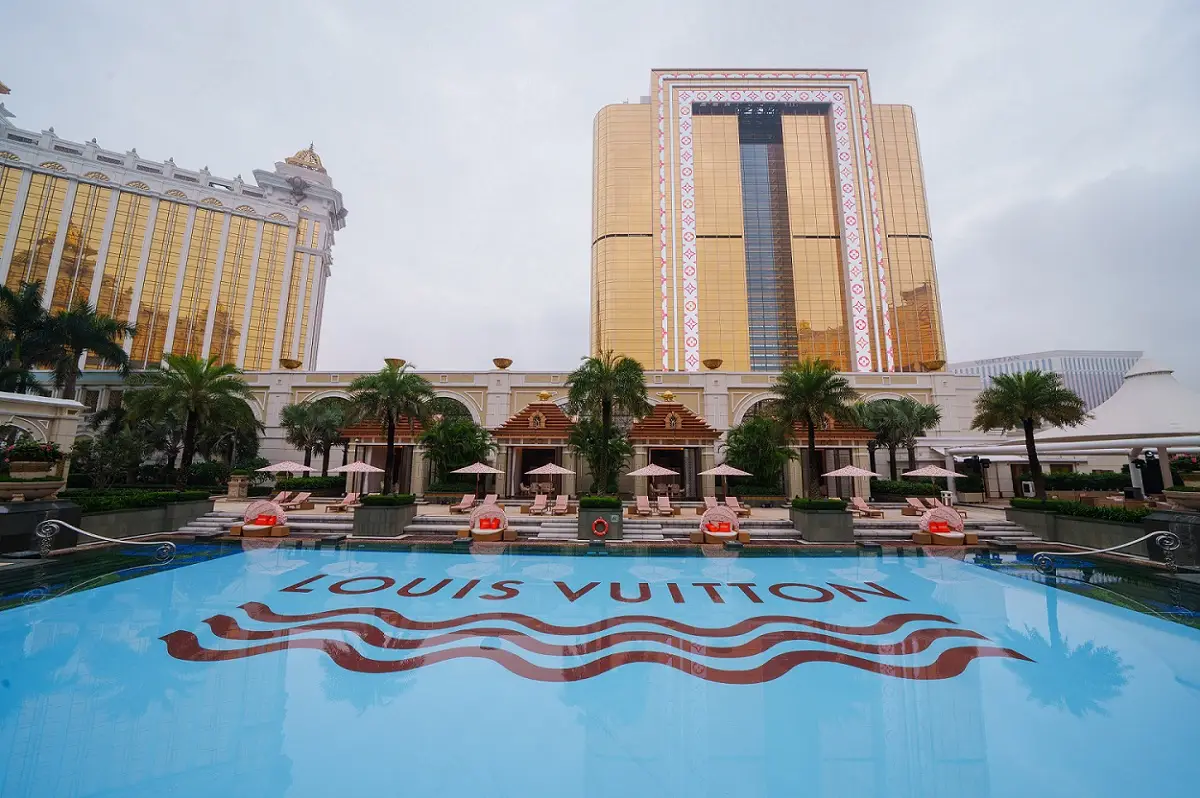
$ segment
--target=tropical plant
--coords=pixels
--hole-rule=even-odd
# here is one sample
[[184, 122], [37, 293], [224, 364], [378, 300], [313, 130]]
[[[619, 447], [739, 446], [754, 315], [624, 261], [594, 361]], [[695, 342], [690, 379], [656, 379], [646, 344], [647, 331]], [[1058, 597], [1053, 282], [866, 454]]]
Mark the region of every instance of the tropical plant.
[[311, 465], [312, 452], [317, 443], [316, 416], [314, 404], [306, 402], [288, 404], [282, 408], [280, 414], [280, 426], [285, 432], [284, 438], [287, 443], [303, 453], [303, 464], [307, 466]]
[[1019, 373], [995, 375], [990, 386], [982, 391], [975, 400], [975, 414], [971, 427], [986, 432], [992, 430], [1008, 431], [1019, 428], [1023, 430], [1029, 464], [1034, 480], [1037, 498], [1045, 499], [1045, 480], [1037, 454], [1034, 433], [1037, 428], [1044, 425], [1060, 426], [1077, 426], [1087, 419], [1086, 407], [1082, 399], [1074, 392], [1063, 385], [1061, 376], [1057, 373], [1033, 370]]
[[869, 460], [869, 470], [878, 473], [876, 453], [878, 448], [883, 444], [878, 416], [879, 402], [860, 401], [848, 406], [846, 421], [856, 427], [870, 431], [876, 435], [867, 444]]
[[820, 496], [820, 471], [815, 440], [816, 429], [825, 427], [830, 418], [846, 420], [848, 416], [848, 407], [859, 395], [842, 376], [825, 360], [805, 359], [784, 369], [777, 378], [772, 388], [776, 398], [774, 410], [789, 435], [797, 424], [802, 426], [807, 434], [808, 473], [807, 496], [812, 498]]
[[77, 381], [80, 374], [79, 360], [85, 350], [103, 366], [117, 368], [123, 376], [129, 373], [129, 357], [123, 347], [126, 337], [136, 334], [136, 327], [99, 313], [85, 301], [81, 300], [69, 309], [50, 315], [46, 321], [46, 361], [54, 369], [54, 383], [61, 391], [64, 398], [75, 399]]
[[901, 421], [901, 427], [900, 431], [907, 451], [909, 470], [916, 469], [916, 456], [915, 452], [917, 439], [925, 435], [929, 430], [938, 426], [941, 422], [941, 408], [935, 404], [926, 404], [906, 396], [896, 401], [896, 407], [899, 413]]
[[785, 467], [789, 461], [796, 458], [796, 452], [788, 445], [786, 433], [779, 421], [768, 415], [748, 415], [741, 423], [729, 430], [723, 448], [726, 454], [726, 462], [735, 467], [750, 473], [756, 485], [772, 487], [776, 491], [781, 489]]
[[573, 424], [568, 437], [568, 445], [588, 462], [590, 472], [593, 478], [592, 489], [595, 493], [605, 495], [616, 493], [618, 476], [622, 467], [633, 454], [633, 448], [625, 432], [619, 428], [613, 427], [606, 430], [602, 422], [598, 419], [582, 418]]
[[454, 417], [437, 420], [423, 432], [419, 439], [425, 458], [430, 462], [432, 482], [436, 483], [448, 480], [451, 471], [473, 463], [485, 461], [498, 447], [487, 430], [474, 423], [470, 418]]
[[315, 437], [315, 451], [320, 452], [322, 457], [321, 476], [327, 476], [331, 451], [346, 442], [341, 430], [348, 424], [350, 407], [348, 402], [342, 399], [330, 398], [316, 402], [314, 423]]
[[146, 453], [144, 442], [128, 428], [112, 434], [103, 434], [93, 438], [81, 438], [75, 441], [71, 454], [71, 476], [83, 475], [87, 477], [91, 487], [99, 489], [106, 488], [118, 482], [128, 482], [130, 473], [135, 474]]
[[141, 395], [136, 401], [146, 411], [161, 417], [171, 413], [182, 420], [181, 448], [177, 484], [184, 486], [195, 453], [198, 430], [233, 412], [236, 402], [246, 403], [251, 393], [241, 370], [230, 364], [218, 364], [215, 357], [205, 360], [189, 356], [166, 354], [164, 367], [133, 375], [129, 383]]
[[17, 290], [5, 285], [0, 285], [0, 389], [20, 393], [49, 394], [32, 373], [34, 366], [45, 359], [48, 352], [47, 315], [42, 305], [42, 282], [21, 283]]
[[573, 446], [587, 461], [595, 483], [601, 490], [615, 492], [620, 469], [628, 456], [625, 451], [630, 449], [624, 425], [649, 414], [651, 407], [647, 394], [643, 366], [637, 361], [609, 350], [585, 359], [582, 365], [569, 375], [566, 382], [568, 390], [567, 412], [587, 422], [578, 434], [572, 433]]
[[391, 493], [395, 476], [395, 442], [396, 426], [400, 419], [407, 418], [410, 434], [414, 431], [414, 421], [427, 419], [429, 404], [434, 397], [432, 386], [423, 378], [411, 370], [411, 365], [407, 364], [403, 366], [389, 364], [378, 372], [357, 378], [350, 385], [351, 405], [356, 417], [377, 420], [385, 429], [387, 440], [383, 493]]

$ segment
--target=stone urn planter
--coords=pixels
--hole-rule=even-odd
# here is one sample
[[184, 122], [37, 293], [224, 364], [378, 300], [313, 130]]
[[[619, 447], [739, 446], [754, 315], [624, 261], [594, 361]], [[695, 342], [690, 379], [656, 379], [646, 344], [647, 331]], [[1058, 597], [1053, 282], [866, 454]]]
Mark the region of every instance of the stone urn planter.
[[9, 463], [9, 473], [15, 479], [19, 478], [34, 479], [51, 476], [57, 463], [44, 461], [13, 461]]
[[0, 481], [0, 501], [12, 501], [18, 497], [28, 501], [50, 498], [65, 487], [65, 480], [50, 480], [32, 478], [25, 480]]

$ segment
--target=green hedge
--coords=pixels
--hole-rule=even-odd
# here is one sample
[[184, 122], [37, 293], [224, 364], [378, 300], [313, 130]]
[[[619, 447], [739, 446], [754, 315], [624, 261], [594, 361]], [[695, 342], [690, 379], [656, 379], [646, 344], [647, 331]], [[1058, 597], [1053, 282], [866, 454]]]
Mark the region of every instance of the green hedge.
[[1167, 488], [1165, 489], [1174, 492], [1200, 492], [1200, 487], [1194, 486], [1177, 486], [1172, 488]]
[[622, 505], [621, 499], [617, 496], [603, 495], [585, 495], [580, 495], [579, 502], [579, 509], [602, 510], [621, 509]]
[[776, 497], [786, 495], [781, 484], [756, 484], [748, 483], [740, 484], [734, 483], [729, 486], [729, 493], [734, 496], [751, 498], [754, 497]]
[[904, 479], [895, 481], [882, 479], [872, 479], [870, 484], [872, 496], [886, 495], [906, 497], [931, 496], [940, 496], [940, 487], [932, 482], [917, 481]]
[[156, 507], [171, 503], [206, 500], [210, 495], [208, 490], [165, 491], [116, 490], [89, 489], [85, 490], [64, 491], [59, 497], [70, 501], [80, 506], [84, 514], [99, 512]]
[[321, 495], [341, 495], [345, 488], [346, 481], [344, 476], [333, 476], [321, 477], [312, 477], [286, 478], [276, 480], [275, 490], [296, 491], [304, 491]]
[[[1044, 473], [1046, 490], [1069, 490], [1074, 491], [1097, 490], [1119, 490], [1132, 485], [1128, 473], [1099, 472], [1083, 473], [1072, 472], [1068, 473]], [[1032, 481], [1032, 476], [1026, 471], [1020, 475], [1019, 480], [1024, 481]]]
[[1048, 500], [1044, 501], [1017, 497], [1010, 500], [1012, 508], [1019, 509], [1055, 513], [1061, 515], [1134, 524], [1140, 524], [1151, 511], [1147, 508], [1139, 509], [1129, 509], [1117, 507], [1095, 507], [1076, 502], [1056, 500]]
[[474, 494], [477, 487], [477, 482], [473, 479], [465, 481], [437, 481], [430, 484], [425, 491], [427, 493], [456, 493], [460, 495], [466, 493]]
[[369, 494], [361, 498], [361, 502], [363, 506], [374, 506], [378, 507], [399, 506], [412, 505], [415, 501], [415, 495], [411, 494]]
[[839, 499], [808, 499], [797, 497], [792, 500], [791, 505], [792, 509], [799, 510], [822, 510], [845, 511], [847, 507], [847, 502]]

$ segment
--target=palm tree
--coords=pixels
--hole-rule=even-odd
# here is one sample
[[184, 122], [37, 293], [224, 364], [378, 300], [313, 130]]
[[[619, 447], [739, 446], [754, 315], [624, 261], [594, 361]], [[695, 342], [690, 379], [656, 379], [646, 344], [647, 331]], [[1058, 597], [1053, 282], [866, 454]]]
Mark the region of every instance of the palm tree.
[[775, 408], [788, 433], [799, 423], [806, 428], [809, 471], [807, 490], [808, 497], [820, 496], [820, 481], [815, 436], [816, 428], [825, 426], [828, 418], [847, 419], [848, 405], [859, 397], [850, 384], [827, 361], [806, 359], [786, 368], [778, 377], [772, 389], [777, 398]]
[[288, 404], [282, 408], [280, 416], [280, 426], [284, 429], [286, 442], [295, 448], [303, 452], [303, 462], [305, 466], [311, 465], [312, 449], [318, 445], [317, 416], [315, 404], [305, 402]]
[[1088, 418], [1083, 400], [1074, 392], [1063, 385], [1061, 376], [1057, 373], [1033, 370], [1014, 374], [1003, 374], [993, 377], [991, 385], [977, 396], [972, 428], [986, 432], [992, 430], [1008, 431], [1019, 427], [1023, 430], [1031, 474], [1034, 480], [1037, 498], [1045, 500], [1045, 480], [1037, 455], [1034, 432], [1037, 427], [1045, 425], [1060, 426], [1077, 426]]
[[647, 394], [643, 366], [637, 361], [609, 350], [594, 357], [585, 358], [583, 364], [569, 375], [566, 384], [568, 388], [567, 413], [598, 423], [598, 428], [578, 437], [578, 441], [593, 449], [579, 449], [587, 460], [596, 485], [603, 491], [615, 490], [617, 473], [623, 460], [613, 460], [621, 447], [613, 445], [613, 439], [618, 433], [614, 425], [614, 415], [618, 413], [631, 419], [637, 419], [649, 414], [651, 407]]
[[342, 429], [346, 426], [348, 418], [348, 406], [346, 400], [331, 398], [315, 402], [314, 410], [315, 449], [322, 454], [322, 466], [321, 473], [323, 477], [328, 475], [329, 458], [332, 450], [343, 443]]
[[49, 350], [47, 332], [47, 314], [42, 305], [42, 282], [22, 283], [16, 290], [0, 284], [0, 388], [21, 393], [48, 393], [32, 374], [33, 366], [44, 360]]
[[244, 403], [250, 395], [250, 389], [243, 377], [243, 372], [231, 364], [218, 364], [214, 356], [205, 360], [195, 357], [170, 354], [164, 356], [165, 367], [133, 375], [129, 384], [146, 392], [139, 401], [161, 413], [174, 412], [184, 420], [177, 485], [184, 486], [194, 456], [198, 429], [230, 411], [231, 403], [238, 400]]
[[205, 424], [197, 437], [197, 450], [209, 461], [223, 456], [231, 471], [240, 457], [257, 455], [259, 435], [266, 430], [248, 403], [238, 398], [232, 398], [221, 403], [209, 423]]
[[923, 403], [909, 397], [903, 397], [896, 403], [903, 420], [902, 429], [905, 447], [907, 448], [909, 471], [916, 469], [916, 457], [915, 453], [917, 438], [924, 436], [929, 430], [941, 423], [941, 410], [938, 405]]
[[883, 445], [879, 420], [879, 403], [861, 401], [851, 405], [848, 409], [847, 421], [855, 426], [875, 433], [875, 437], [868, 441], [867, 446], [869, 458], [869, 470], [877, 473], [876, 452], [879, 446]]
[[350, 384], [351, 406], [358, 417], [377, 420], [386, 430], [387, 444], [383, 490], [384, 494], [391, 493], [397, 464], [395, 456], [395, 442], [396, 424], [400, 418], [407, 416], [410, 434], [414, 431], [414, 421], [427, 417], [429, 404], [434, 398], [432, 386], [424, 378], [412, 371], [410, 363], [403, 366], [388, 364], [379, 372], [359, 377]]
[[419, 440], [424, 450], [424, 456], [430, 462], [433, 482], [442, 482], [452, 470], [477, 462], [483, 461], [498, 448], [488, 431], [476, 424], [469, 418], [456, 417], [439, 419], [423, 432]]
[[753, 475], [753, 484], [778, 490], [781, 486], [783, 474], [788, 462], [796, 457], [796, 452], [787, 444], [786, 433], [779, 421], [768, 415], [749, 415], [739, 424], [728, 431], [726, 441], [723, 446], [728, 464], [746, 471]]
[[54, 383], [61, 389], [64, 398], [73, 400], [80, 371], [78, 363], [81, 355], [85, 350], [97, 358], [102, 365], [117, 368], [125, 376], [129, 372], [129, 357], [123, 347], [125, 338], [136, 334], [136, 327], [99, 313], [85, 301], [81, 300], [70, 309], [51, 315], [46, 322], [50, 363], [55, 371]]
[[572, 425], [568, 439], [571, 449], [586, 459], [593, 479], [592, 490], [596, 493], [615, 493], [617, 489], [617, 478], [622, 467], [633, 453], [633, 448], [625, 432], [616, 426], [606, 430], [599, 419], [581, 418]]

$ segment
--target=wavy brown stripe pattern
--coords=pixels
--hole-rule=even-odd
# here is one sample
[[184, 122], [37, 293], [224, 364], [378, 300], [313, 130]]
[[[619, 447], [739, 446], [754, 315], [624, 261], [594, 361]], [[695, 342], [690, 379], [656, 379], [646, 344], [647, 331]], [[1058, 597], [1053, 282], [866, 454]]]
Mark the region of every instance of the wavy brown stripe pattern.
[[268, 630], [246, 630], [231, 616], [217, 615], [204, 621], [216, 636], [228, 640], [259, 641], [280, 639], [303, 633], [325, 631], [344, 631], [356, 635], [369, 645], [388, 650], [410, 650], [425, 649], [472, 638], [500, 638], [532, 653], [557, 656], [577, 656], [594, 654], [622, 643], [656, 643], [699, 655], [720, 658], [733, 658], [757, 655], [785, 642], [803, 642], [829, 645], [861, 653], [888, 656], [915, 654], [926, 650], [937, 640], [947, 638], [988, 639], [975, 631], [953, 628], [927, 628], [917, 630], [897, 643], [879, 644], [855, 641], [820, 633], [792, 631], [769, 632], [735, 646], [713, 646], [695, 642], [669, 633], [646, 631], [612, 633], [576, 644], [558, 645], [547, 643], [522, 632], [502, 627], [478, 627], [416, 639], [393, 637], [371, 624], [351, 621], [329, 621]]
[[401, 660], [381, 661], [367, 657], [345, 642], [318, 638], [291, 638], [235, 650], [212, 650], [202, 647], [194, 634], [180, 630], [163, 636], [169, 654], [177, 659], [198, 662], [226, 661], [291, 649], [313, 649], [323, 651], [339, 666], [350, 671], [375, 674], [404, 672], [453, 659], [488, 659], [524, 678], [544, 682], [575, 682], [601, 675], [623, 665], [635, 663], [661, 664], [714, 683], [737, 685], [758, 684], [776, 679], [802, 664], [818, 662], [836, 663], [891, 677], [914, 680], [938, 680], [959, 676], [974, 659], [984, 657], [998, 657], [1030, 661], [1016, 651], [997, 647], [965, 646], [945, 650], [931, 663], [919, 666], [889, 665], [842, 652], [806, 650], [782, 653], [754, 668], [738, 670], [712, 668], [685, 657], [653, 651], [618, 652], [605, 655], [578, 666], [562, 668], [549, 668], [533, 664], [506, 650], [477, 648], [448, 648]]
[[725, 627], [700, 627], [653, 615], [621, 615], [588, 624], [573, 626], [554, 625], [532, 616], [505, 612], [479, 613], [441, 621], [415, 621], [391, 609], [372, 607], [357, 607], [294, 615], [278, 614], [262, 602], [250, 602], [239, 606], [253, 620], [271, 623], [292, 624], [323, 620], [350, 615], [370, 615], [395, 628], [413, 631], [439, 631], [476, 623], [500, 621], [517, 624], [543, 634], [576, 635], [593, 634], [625, 625], [636, 624], [657, 625], [680, 634], [701, 637], [730, 637], [742, 635], [769, 624], [797, 625], [835, 634], [859, 636], [889, 634], [912, 622], [926, 621], [955, 625], [954, 621], [939, 615], [915, 613], [892, 614], [868, 626], [845, 626], [797, 616], [771, 615], [752, 617]]

